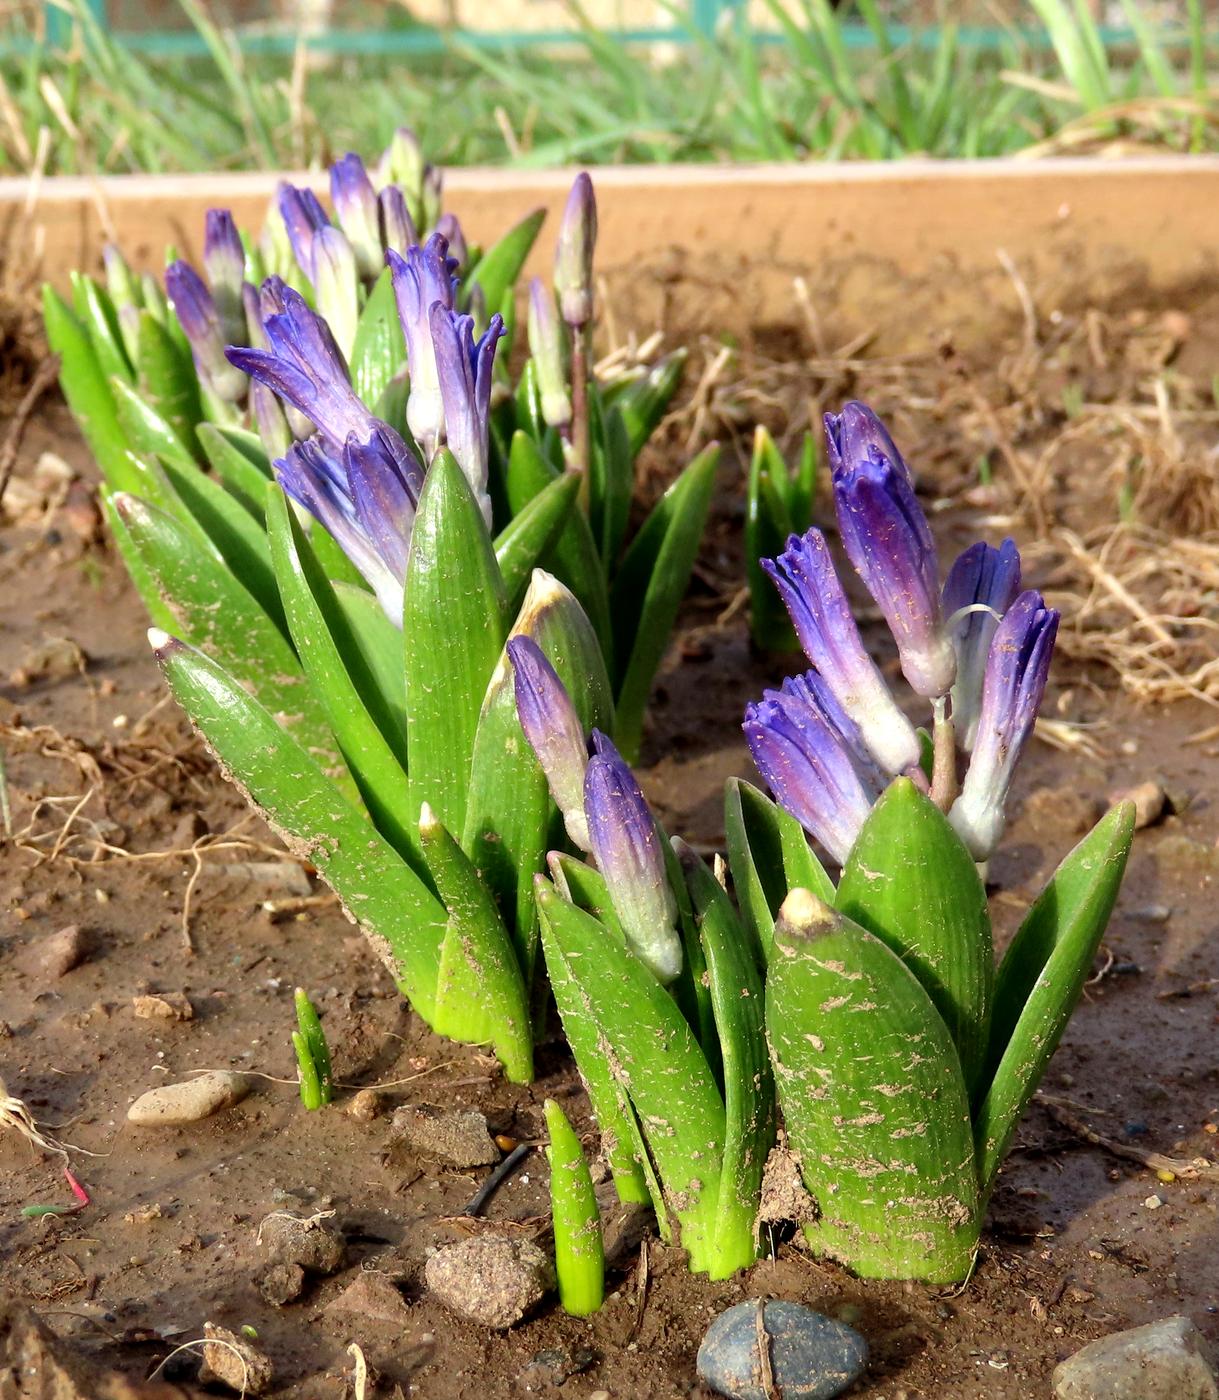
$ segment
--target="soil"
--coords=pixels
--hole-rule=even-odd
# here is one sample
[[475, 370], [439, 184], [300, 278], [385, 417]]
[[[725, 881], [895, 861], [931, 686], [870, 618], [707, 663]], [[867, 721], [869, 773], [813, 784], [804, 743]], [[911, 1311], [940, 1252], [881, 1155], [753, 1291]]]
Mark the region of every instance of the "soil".
[[[225, 786], [166, 697], [145, 641], [142, 610], [111, 550], [95, 540], [89, 495], [76, 489], [47, 518], [9, 523], [0, 534], [0, 721], [14, 839], [0, 847], [0, 1074], [46, 1132], [75, 1145], [70, 1163], [92, 1199], [78, 1214], [23, 1219], [23, 1205], [73, 1202], [60, 1162], [14, 1132], [0, 1133], [0, 1238], [4, 1289], [43, 1320], [42, 1344], [83, 1380], [65, 1394], [201, 1395], [197, 1355], [174, 1350], [204, 1336], [204, 1324], [254, 1329], [273, 1366], [279, 1400], [334, 1400], [355, 1395], [354, 1341], [382, 1380], [368, 1394], [488, 1400], [555, 1388], [575, 1397], [701, 1397], [693, 1362], [702, 1331], [721, 1308], [755, 1294], [798, 1299], [861, 1328], [873, 1351], [858, 1397], [1021, 1400], [1047, 1394], [1052, 1366], [1091, 1338], [1180, 1311], [1219, 1338], [1219, 1176], [1214, 1149], [1219, 1113], [1217, 882], [1214, 709], [1194, 699], [1156, 710], [1136, 707], [1111, 668], [1063, 656], [1047, 708], [1071, 749], [1034, 743], [1019, 773], [1008, 839], [988, 872], [1001, 939], [1113, 790], [1156, 779], [1168, 791], [1172, 814], [1137, 835], [1127, 883], [1086, 994], [1000, 1179], [976, 1276], [961, 1290], [864, 1283], [780, 1240], [750, 1273], [716, 1285], [688, 1275], [680, 1254], [653, 1241], [612, 1278], [608, 1304], [591, 1320], [570, 1319], [553, 1302], [508, 1334], [494, 1334], [453, 1317], [422, 1288], [423, 1263], [434, 1246], [492, 1226], [539, 1235], [547, 1209], [545, 1159], [534, 1154], [494, 1197], [483, 1221], [458, 1216], [486, 1174], [412, 1163], [388, 1152], [388, 1117], [360, 1122], [344, 1109], [356, 1086], [383, 1085], [387, 1101], [480, 1108], [496, 1132], [528, 1143], [542, 1136], [542, 1098], [557, 1096], [586, 1133], [588, 1109], [560, 1040], [543, 1044], [533, 1087], [507, 1086], [484, 1056], [433, 1038], [402, 1002], [360, 936], [324, 898], [289, 916], [267, 914], [263, 901], [298, 898], [301, 873]], [[799, 663], [751, 652], [740, 597], [741, 464], [732, 457], [691, 596], [656, 690], [641, 777], [666, 826], [708, 851], [722, 846], [722, 780], [751, 771], [738, 726], [742, 705]], [[258, 1291], [269, 1261], [256, 1240], [260, 1221], [272, 1211], [330, 1212], [349, 1243], [341, 1272], [309, 1283], [301, 1301], [276, 1309]], [[202, 1069], [237, 1069], [262, 1076], [244, 1102], [192, 1127], [150, 1131], [125, 1122], [134, 1096]], [[341, 1087], [336, 1106], [311, 1114], [300, 1108], [289, 1041], [294, 985], [310, 989], [325, 1021]], [[1004, 495], [1000, 462], [993, 491], [961, 489], [936, 519], [946, 555], [981, 533], [1030, 535], [1029, 516]], [[15, 481], [29, 484], [42, 452], [57, 452], [90, 483], [95, 473], [61, 405], [46, 399], [24, 439]], [[381, 1274], [406, 1302], [390, 1322], [332, 1306], [362, 1273]], [[736, 388], [729, 397], [797, 422], [812, 392], [789, 358], [785, 395]], [[43, 942], [70, 924], [93, 936], [85, 961], [57, 977]], [[194, 1012], [188, 1020], [137, 1018], [135, 997], [184, 994]], [[1137, 1153], [1206, 1160], [1201, 1174], [1161, 1181]], [[949, 451], [933, 465], [935, 482], [961, 487], [977, 458]], [[833, 391], [869, 388], [867, 367], [836, 378]], [[929, 440], [937, 420], [929, 410], [914, 433], [898, 440]], [[1062, 412], [1041, 417], [1044, 434], [1065, 430]], [[872, 388], [897, 398], [901, 388], [880, 374]], [[960, 370], [940, 356], [940, 378], [960, 382]]]

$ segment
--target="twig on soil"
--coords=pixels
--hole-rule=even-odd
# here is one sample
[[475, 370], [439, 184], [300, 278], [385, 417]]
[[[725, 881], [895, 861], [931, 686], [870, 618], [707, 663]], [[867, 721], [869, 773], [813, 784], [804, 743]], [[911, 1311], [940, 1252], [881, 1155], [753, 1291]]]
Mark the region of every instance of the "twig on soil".
[[506, 1181], [516, 1172], [533, 1150], [532, 1144], [521, 1144], [506, 1156], [492, 1171], [479, 1189], [459, 1214], [463, 1216], [476, 1217], [480, 1215], [491, 1198]]
[[628, 1342], [634, 1341], [641, 1329], [646, 1308], [649, 1282], [649, 1242], [645, 1237], [640, 1244], [639, 1264], [637, 1273], [635, 1317], [628, 1338]]
[[1186, 1180], [1202, 1179], [1219, 1181], [1219, 1165], [1204, 1158], [1186, 1159], [1173, 1158], [1157, 1152], [1144, 1150], [1101, 1135], [1070, 1111], [1063, 1101], [1039, 1092], [1037, 1099], [1054, 1121], [1089, 1144], [1100, 1148], [1121, 1159], [1132, 1161], [1169, 1179], [1180, 1178]]
[[0, 448], [0, 504], [1, 506], [16, 462], [27, 425], [40, 398], [54, 381], [59, 371], [60, 363], [58, 355], [53, 355], [42, 361], [20, 401], [11, 419], [3, 444]]
[[755, 1330], [759, 1356], [762, 1390], [766, 1400], [783, 1400], [776, 1388], [774, 1377], [771, 1353], [771, 1339], [765, 1324], [765, 1300], [759, 1297], [755, 1302]]

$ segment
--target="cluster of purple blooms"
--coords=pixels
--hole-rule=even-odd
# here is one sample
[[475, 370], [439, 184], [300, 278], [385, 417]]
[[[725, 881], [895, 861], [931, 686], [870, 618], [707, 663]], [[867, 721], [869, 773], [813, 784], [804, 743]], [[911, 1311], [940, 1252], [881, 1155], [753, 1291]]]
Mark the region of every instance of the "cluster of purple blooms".
[[[923, 770], [924, 740], [897, 702], [863, 643], [823, 533], [815, 528], [789, 539], [783, 554], [762, 564], [778, 588], [812, 669], [747, 707], [744, 729], [756, 766], [779, 801], [839, 864], [845, 860], [874, 802], [894, 776], [906, 775], [938, 801], [975, 859], [987, 860], [1000, 838], [1010, 780], [1043, 698], [1059, 617], [1035, 590], [1020, 591], [1020, 559], [1011, 539], [998, 547], [975, 543], [956, 559], [941, 589], [936, 549], [908, 468], [878, 416], [861, 403], [852, 403], [825, 421], [834, 500], [841, 543], [895, 638], [902, 672], [916, 694], [932, 702], [937, 771], [930, 780]], [[958, 791], [953, 770], [957, 745], [968, 755], [968, 766]]]
[[[330, 171], [336, 225], [312, 191], [282, 184], [259, 258], [263, 266], [280, 266], [257, 287], [245, 278], [250, 262], [229, 211], [210, 210], [205, 225], [204, 277], [182, 260], [171, 265], [166, 274], [167, 293], [191, 347], [201, 385], [219, 407], [247, 405], [285, 491], [326, 528], [372, 586], [388, 616], [400, 625], [407, 550], [424, 473], [440, 447], [448, 447], [467, 478], [490, 527], [491, 507], [487, 489], [489, 424], [494, 356], [504, 323], [494, 314], [476, 338], [474, 317], [458, 310], [456, 274], [467, 254], [457, 221], [438, 212], [439, 176], [420, 162], [410, 133], [398, 133], [374, 179], [357, 155], [347, 154]], [[363, 292], [388, 264], [405, 343], [409, 378], [406, 418], [411, 441], [373, 413], [352, 387], [348, 363]], [[310, 284], [318, 311], [291, 282], [303, 278]], [[416, 228], [421, 217], [437, 225], [422, 242]], [[277, 243], [287, 242], [293, 267], [276, 254]]]

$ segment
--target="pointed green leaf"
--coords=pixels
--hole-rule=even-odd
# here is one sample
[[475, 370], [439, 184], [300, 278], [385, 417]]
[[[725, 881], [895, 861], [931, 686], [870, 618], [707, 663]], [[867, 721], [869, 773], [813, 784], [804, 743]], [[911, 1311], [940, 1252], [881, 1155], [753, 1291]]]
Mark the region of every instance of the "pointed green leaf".
[[[241, 430], [222, 427], [205, 421], [196, 429], [199, 443], [210, 465], [225, 487], [256, 520], [262, 522], [264, 514], [266, 485], [272, 476], [264, 453], [260, 459], [254, 455], [255, 447], [261, 454], [261, 447], [256, 437]], [[243, 443], [249, 437], [253, 443]]]
[[[402, 662], [401, 631], [388, 619], [372, 592], [332, 579], [336, 603], [343, 612], [351, 642], [359, 649], [370, 684], [375, 685], [386, 720], [378, 719], [378, 725], [402, 761], [407, 757], [406, 737], [407, 733], [405, 680]], [[310, 543], [317, 558], [317, 534], [310, 531]], [[371, 713], [381, 713], [374, 708]]]
[[546, 215], [545, 209], [537, 209], [524, 217], [478, 259], [463, 279], [463, 294], [467, 301], [471, 290], [476, 285], [482, 288], [489, 311], [499, 310], [507, 294], [514, 287], [536, 239]]
[[603, 407], [594, 388], [590, 396], [590, 405], [593, 410], [589, 519], [602, 561], [611, 566], [618, 558], [629, 517], [634, 480], [634, 457], [630, 449], [629, 435], [620, 410], [615, 406]]
[[796, 645], [795, 632], [777, 590], [760, 565], [760, 559], [776, 557], [784, 548], [788, 537], [796, 528], [780, 483], [786, 486], [787, 470], [775, 444], [763, 426], [756, 429], [747, 487], [745, 532], [746, 570], [750, 595], [751, 635], [756, 645], [765, 650], [778, 651], [793, 650]]
[[835, 902], [838, 910], [888, 945], [919, 979], [950, 1030], [959, 1055], [967, 1088], [972, 1093], [983, 1069], [989, 1032], [994, 956], [986, 894], [972, 857], [941, 811], [905, 777], [894, 780], [871, 811], [844, 865]]
[[637, 758], [642, 735], [643, 716], [656, 670], [669, 643], [671, 631], [696, 558], [714, 486], [719, 447], [712, 445], [699, 454], [662, 497], [632, 542], [615, 579], [611, 594], [611, 613], [614, 629], [614, 652], [620, 676], [616, 699], [617, 725], [614, 739], [629, 762]]
[[417, 800], [428, 800], [447, 829], [461, 831], [464, 827], [473, 748], [482, 702], [502, 648], [507, 630], [503, 585], [481, 513], [464, 474], [449, 452], [440, 452], [425, 477], [413, 527], [405, 580], [403, 625], [411, 781]]
[[371, 673], [332, 586], [314, 557], [307, 538], [282, 490], [267, 486], [267, 513], [270, 553], [294, 643], [311, 688], [324, 709], [332, 731], [379, 831], [417, 871], [423, 868], [415, 825], [409, 815], [415, 807], [406, 771], [405, 734], [394, 731], [395, 716], [381, 702], [380, 685]]
[[426, 1020], [432, 1014], [440, 949], [445, 926], [445, 910], [404, 861], [349, 802], [308, 753], [239, 682], [202, 653], [161, 633], [150, 636], [173, 694], [234, 783], [295, 852], [313, 864], [366, 935], [416, 1009]]
[[59, 381], [66, 400], [109, 486], [115, 490], [138, 490], [138, 478], [130, 467], [127, 437], [119, 425], [113, 396], [108, 377], [100, 368], [96, 353], [82, 324], [62, 298], [47, 283], [43, 288], [43, 315], [49, 346], [61, 359]]
[[786, 901], [776, 927], [775, 946], [767, 978], [765, 1018], [778, 1092], [791, 1145], [800, 1160], [804, 1181], [821, 1214], [805, 1231], [814, 1248], [863, 1276], [954, 1284], [967, 1276], [977, 1247], [980, 1210], [968, 1100], [958, 1058], [947, 1029], [918, 980], [884, 943], [810, 894], [798, 889]]
[[433, 1026], [438, 1033], [469, 1043], [491, 1044], [510, 1081], [527, 1084], [532, 1078], [532, 1043], [527, 991], [511, 941], [491, 895], [468, 859], [425, 802], [419, 825], [419, 836], [428, 867], [449, 917], [440, 955]]
[[714, 1230], [718, 1206], [725, 1123], [724, 1104], [701, 1048], [672, 998], [628, 948], [611, 940], [597, 921], [566, 902], [546, 882], [539, 882], [538, 899], [542, 923], [565, 960], [566, 970], [575, 984], [575, 997], [599, 1032], [595, 1053], [624, 1088], [636, 1110], [649, 1155], [661, 1183], [665, 1203], [681, 1225], [681, 1245], [688, 1251], [692, 1271], [704, 1272], [714, 1265]]
[[134, 383], [135, 375], [123, 341], [114, 307], [107, 291], [91, 278], [74, 270], [70, 275], [75, 311], [93, 346], [100, 369], [108, 377], [117, 375], [129, 384]]
[[625, 942], [625, 935], [617, 916], [604, 878], [599, 871], [573, 855], [563, 852], [552, 852], [548, 858], [551, 877], [556, 887], [567, 901], [594, 917], [608, 928], [618, 942]]
[[387, 267], [378, 277], [361, 312], [357, 326], [351, 356], [351, 377], [356, 393], [364, 403], [374, 405], [406, 360], [406, 347], [397, 311], [390, 272]]
[[519, 606], [533, 570], [548, 553], [565, 526], [576, 500], [580, 485], [579, 474], [566, 472], [553, 480], [524, 505], [495, 540], [495, 554], [503, 578], [510, 611]]
[[170, 423], [142, 397], [139, 391], [115, 375], [110, 382], [119, 423], [133, 452], [139, 455], [171, 460], [186, 468], [195, 466], [194, 457]]
[[198, 376], [191, 358], [150, 312], [143, 310], [139, 314], [138, 367], [139, 388], [145, 400], [164, 420], [195, 456], [197, 443], [196, 429], [202, 417]]
[[579, 1140], [558, 1102], [548, 1098], [543, 1105], [549, 1141], [547, 1156], [550, 1168], [550, 1192], [557, 1282], [561, 1306], [572, 1316], [588, 1316], [600, 1309], [604, 1298], [604, 1253], [601, 1220], [591, 1175]]
[[644, 374], [630, 383], [614, 401], [621, 412], [627, 431], [632, 459], [637, 456], [663, 418], [684, 374], [688, 351], [682, 347], [655, 362]]
[[164, 601], [123, 520], [113, 504], [113, 491], [103, 483], [100, 492], [109, 525], [121, 558], [153, 625], [165, 630], [177, 626], [177, 621]]
[[327, 766], [334, 764], [346, 776], [323, 711], [309, 688], [296, 655], [277, 627], [224, 563], [206, 553], [183, 525], [139, 498], [119, 492], [113, 503], [166, 604], [186, 634], [273, 714], [279, 716], [304, 747]]
[[983, 1192], [988, 1194], [1017, 1125], [1074, 1010], [1119, 891], [1134, 831], [1134, 806], [1124, 802], [1111, 810], [1064, 860], [1026, 916], [1003, 959], [996, 981], [988, 1091], [976, 1115], [976, 1136]]
[[757, 1257], [755, 1223], [760, 1203], [762, 1173], [777, 1132], [774, 1086], [765, 1038], [762, 982], [746, 946], [740, 923], [723, 888], [697, 855], [682, 843], [676, 843], [703, 946], [709, 986], [722, 1057], [726, 1121], [723, 1167], [715, 1231], [713, 1278], [726, 1278], [738, 1269], [749, 1267]]

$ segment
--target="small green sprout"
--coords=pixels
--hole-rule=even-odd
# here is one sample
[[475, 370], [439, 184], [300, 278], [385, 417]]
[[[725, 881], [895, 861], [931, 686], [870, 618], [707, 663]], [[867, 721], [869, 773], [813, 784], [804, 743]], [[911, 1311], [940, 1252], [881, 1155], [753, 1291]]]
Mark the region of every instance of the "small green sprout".
[[325, 1034], [316, 1010], [303, 989], [297, 988], [295, 992], [295, 1008], [299, 1030], [292, 1032], [292, 1043], [297, 1057], [301, 1101], [307, 1110], [316, 1110], [332, 1101], [333, 1091], [330, 1054]]
[[604, 1298], [604, 1256], [601, 1220], [590, 1172], [581, 1145], [559, 1103], [547, 1098], [544, 1108], [550, 1142], [547, 1153], [551, 1171], [550, 1183], [556, 1268], [560, 1301], [565, 1311], [574, 1316], [587, 1316], [599, 1310]]

